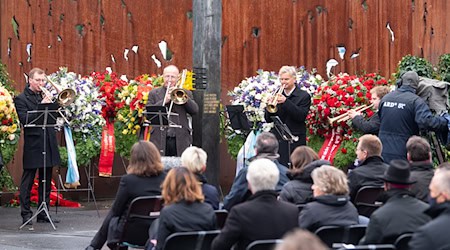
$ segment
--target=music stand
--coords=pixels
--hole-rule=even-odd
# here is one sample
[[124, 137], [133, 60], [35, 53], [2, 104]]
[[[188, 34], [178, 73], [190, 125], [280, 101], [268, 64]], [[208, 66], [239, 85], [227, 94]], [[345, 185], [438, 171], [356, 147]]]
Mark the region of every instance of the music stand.
[[[180, 128], [183, 127], [173, 120], [179, 121], [179, 114], [175, 113], [170, 113], [170, 118], [166, 106], [146, 106], [146, 110], [143, 113], [146, 119], [143, 124], [143, 127], [149, 126], [158, 128], [162, 131], [169, 128]], [[161, 139], [160, 145], [163, 145], [163, 137], [161, 134], [160, 141]], [[160, 149], [161, 154], [165, 153], [165, 149]]]
[[[290, 130], [287, 126], [287, 125], [283, 123], [279, 117], [280, 116], [270, 116], [270, 117], [274, 124], [274, 127], [277, 132], [281, 138], [283, 140], [287, 142], [288, 148], [288, 156], [291, 154], [291, 144], [299, 140], [298, 136], [294, 136]], [[289, 164], [291, 164], [290, 161], [290, 157], [288, 157], [289, 160]]]
[[46, 143], [47, 145], [46, 128], [51, 127], [59, 126], [57, 123], [57, 118], [62, 116], [61, 111], [57, 108], [59, 107], [57, 103], [39, 103], [37, 109], [38, 110], [28, 111], [27, 114], [25, 128], [34, 127], [41, 127], [43, 131], [43, 169], [44, 176], [39, 178], [43, 181], [39, 185], [43, 184], [42, 193], [42, 202], [39, 206], [35, 214], [18, 228], [21, 229], [25, 226], [42, 212], [46, 212], [45, 213], [54, 230], [57, 230], [50, 216], [46, 200], [46, 182], [49, 180], [46, 180]]
[[[226, 110], [231, 126], [234, 130], [241, 130], [246, 132], [251, 130], [250, 123], [245, 113], [244, 112], [244, 106], [242, 105], [226, 105]], [[243, 151], [243, 161], [242, 168], [244, 168], [246, 164], [245, 163], [245, 156], [246, 158], [245, 151], [245, 142], [244, 140]]]

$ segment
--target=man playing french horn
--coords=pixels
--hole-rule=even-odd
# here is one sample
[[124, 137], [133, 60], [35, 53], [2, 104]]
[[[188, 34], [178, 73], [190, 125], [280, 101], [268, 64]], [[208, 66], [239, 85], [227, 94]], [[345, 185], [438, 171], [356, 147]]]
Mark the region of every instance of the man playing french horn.
[[[172, 64], [163, 69], [163, 77], [164, 83], [163, 87], [154, 89], [149, 94], [147, 106], [166, 106], [170, 113], [175, 113], [179, 115], [175, 122], [182, 127], [180, 128], [170, 127], [163, 130], [157, 127], [153, 127], [151, 131], [150, 139], [159, 149], [162, 156], [180, 156], [183, 151], [192, 143], [191, 129], [188, 122], [188, 114], [192, 116], [198, 112], [199, 108], [197, 104], [194, 100], [191, 91], [182, 88], [182, 86], [176, 86], [179, 82], [180, 76], [178, 68]], [[183, 96], [177, 97], [178, 92], [182, 93]]]
[[279, 149], [278, 153], [280, 154], [279, 162], [284, 165], [288, 166], [290, 154], [297, 146], [306, 145], [306, 125], [305, 121], [311, 105], [311, 98], [309, 94], [296, 86], [296, 71], [295, 67], [289, 66], [282, 66], [279, 72], [279, 80], [284, 88], [282, 93], [278, 93], [268, 100], [269, 105], [276, 99], [276, 108], [272, 110], [265, 110], [265, 118], [267, 122], [272, 122], [271, 116], [278, 116], [282, 122], [288, 127], [293, 135], [298, 137], [299, 141], [294, 141], [289, 147], [287, 141], [283, 140], [279, 134], [273, 128], [271, 132], [275, 134], [279, 142]]

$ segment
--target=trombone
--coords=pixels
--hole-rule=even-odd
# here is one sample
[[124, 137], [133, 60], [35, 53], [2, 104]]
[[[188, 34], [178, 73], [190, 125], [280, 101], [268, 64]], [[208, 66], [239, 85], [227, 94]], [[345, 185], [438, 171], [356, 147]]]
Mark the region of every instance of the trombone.
[[[347, 112], [333, 118], [328, 117], [328, 121], [331, 126], [334, 122], [341, 123], [339, 122], [344, 122], [350, 119], [350, 117], [348, 114], [348, 110]], [[373, 104], [369, 105], [363, 105], [354, 109], [353, 110], [357, 112], [362, 112], [368, 109], [373, 107]]]
[[[57, 92], [58, 94], [56, 98], [57, 103], [61, 106], [64, 107], [68, 106], [74, 102], [75, 101], [76, 93], [73, 89], [69, 88], [65, 89], [63, 89], [51, 80], [46, 76], [47, 81], [48, 81]], [[53, 96], [47, 88], [40, 86], [40, 88], [44, 95], [53, 102], [55, 101]]]
[[269, 113], [276, 113], [278, 111], [277, 104], [278, 100], [278, 96], [282, 94], [284, 90], [285, 86], [286, 85], [281, 85], [277, 92], [272, 96], [272, 100], [271, 102], [267, 104], [266, 109]]

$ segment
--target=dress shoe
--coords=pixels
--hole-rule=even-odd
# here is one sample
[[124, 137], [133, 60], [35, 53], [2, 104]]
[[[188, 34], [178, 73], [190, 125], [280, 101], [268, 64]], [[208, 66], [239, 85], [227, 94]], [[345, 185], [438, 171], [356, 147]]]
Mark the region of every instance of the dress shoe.
[[[37, 223], [50, 223], [50, 219], [47, 217], [38, 217], [37, 219]], [[53, 219], [51, 219], [53, 223], [57, 223], [61, 222], [57, 219], [51, 218]]]
[[98, 250], [98, 249], [90, 245], [89, 246], [84, 249], [86, 250]]

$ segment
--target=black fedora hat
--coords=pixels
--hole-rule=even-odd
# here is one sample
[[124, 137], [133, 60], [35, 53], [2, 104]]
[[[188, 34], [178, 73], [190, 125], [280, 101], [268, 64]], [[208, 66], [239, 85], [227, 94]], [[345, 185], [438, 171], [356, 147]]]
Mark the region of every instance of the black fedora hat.
[[415, 183], [416, 181], [411, 179], [410, 174], [410, 166], [408, 162], [404, 160], [392, 160], [389, 164], [389, 166], [385, 172], [384, 177], [380, 178], [386, 182], [397, 184], [404, 184], [406, 185]]

